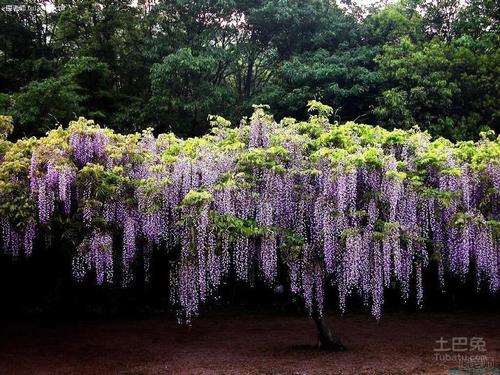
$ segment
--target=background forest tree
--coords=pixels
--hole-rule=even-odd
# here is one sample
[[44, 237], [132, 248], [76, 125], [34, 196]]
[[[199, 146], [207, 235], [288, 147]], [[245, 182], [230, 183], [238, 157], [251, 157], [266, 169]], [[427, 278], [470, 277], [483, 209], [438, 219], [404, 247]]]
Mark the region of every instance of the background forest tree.
[[209, 114], [220, 114], [234, 121], [251, 112], [252, 103], [270, 104], [278, 119], [286, 114], [306, 118], [308, 99], [317, 99], [338, 109], [336, 114], [341, 122], [356, 119], [390, 128], [410, 128], [415, 125], [454, 140], [474, 138], [487, 127], [498, 130], [500, 121], [500, 54], [498, 28], [500, 10], [496, 0], [401, 0], [394, 3], [363, 8], [351, 2], [339, 3], [329, 0], [256, 0], [187, 1], [69, 0], [1, 0], [0, 5], [0, 113], [13, 116], [15, 123], [14, 137], [36, 135], [83, 115], [117, 130], [128, 132], [152, 127], [158, 132], [173, 131], [182, 137], [206, 133]]

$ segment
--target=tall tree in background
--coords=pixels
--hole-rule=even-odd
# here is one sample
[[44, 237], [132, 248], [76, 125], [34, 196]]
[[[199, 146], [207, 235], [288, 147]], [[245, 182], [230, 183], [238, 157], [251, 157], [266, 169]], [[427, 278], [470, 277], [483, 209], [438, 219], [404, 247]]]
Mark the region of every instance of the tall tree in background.
[[[453, 139], [465, 139], [477, 137], [480, 131], [486, 128], [498, 128], [500, 119], [498, 110], [500, 103], [498, 77], [500, 77], [499, 40], [493, 16], [486, 19], [474, 19], [470, 14], [477, 14], [477, 3], [473, 2], [465, 6], [437, 1], [423, 4], [424, 13], [415, 17], [413, 31], [421, 27], [425, 33], [415, 39], [410, 32], [399, 33], [399, 37], [393, 37], [385, 44], [376, 59], [381, 80], [380, 85], [381, 92], [377, 99], [374, 111], [379, 123], [385, 126], [406, 128], [417, 125], [435, 134], [449, 137]], [[383, 10], [372, 18], [395, 18], [389, 11], [390, 7]], [[400, 24], [408, 31], [409, 19], [402, 17]], [[389, 24], [388, 20], [376, 23], [377, 26]], [[393, 28], [390, 36], [398, 28]], [[396, 4], [393, 9], [402, 6]], [[470, 35], [465, 30], [473, 31]]]
[[[9, 112], [13, 114], [18, 125], [17, 133], [21, 135], [39, 134], [59, 122], [65, 122], [77, 115], [86, 114], [112, 126], [126, 121], [128, 112], [148, 95], [148, 86], [143, 77], [148, 75], [149, 69], [143, 54], [145, 37], [140, 10], [129, 1], [60, 1], [20, 1], [15, 5], [2, 7], [2, 17], [10, 23], [2, 28], [6, 37], [2, 49], [4, 57], [3, 66], [12, 66], [18, 71], [7, 70], [5, 82], [0, 91], [4, 93], [2, 103], [10, 102]], [[17, 41], [16, 28], [23, 31], [23, 42]], [[27, 51], [16, 51], [12, 46], [26, 46]], [[17, 56], [24, 53], [23, 64], [19, 64]], [[5, 94], [12, 94], [11, 101], [5, 100]]]
[[238, 3], [233, 1], [179, 1], [161, 2], [151, 11], [150, 20], [155, 26], [151, 36], [147, 55], [154, 63], [150, 73], [152, 94], [148, 105], [156, 130], [173, 130], [185, 135], [202, 133], [206, 129], [208, 113], [221, 113], [227, 116], [231, 115], [229, 111], [237, 102], [237, 96], [234, 89], [233, 68], [240, 55], [239, 44], [241, 39], [240, 34], [244, 34], [243, 14]]
[[57, 124], [63, 124], [81, 114], [94, 118], [99, 121], [106, 121], [109, 111], [113, 106], [113, 97], [110, 91], [112, 74], [107, 65], [93, 57], [77, 57], [64, 64], [58, 76], [31, 82], [16, 95], [11, 110], [20, 125], [19, 130], [26, 134], [42, 134]]
[[[259, 101], [269, 103], [276, 111], [278, 116], [289, 113], [302, 118], [306, 115], [304, 103], [313, 98], [320, 99], [325, 102], [340, 107], [342, 116], [347, 120], [368, 113], [368, 99], [371, 95], [372, 85], [377, 79], [372, 70], [373, 56], [373, 49], [363, 43], [361, 26], [353, 16], [347, 14], [334, 3], [327, 1], [313, 1], [305, 3], [297, 1], [284, 2], [268, 1], [264, 6], [254, 12], [254, 17], [263, 28], [266, 24], [270, 42], [277, 52], [278, 60], [275, 71], [269, 83], [258, 97]], [[365, 95], [365, 101], [357, 100]]]
[[54, 72], [54, 67], [52, 63], [54, 56], [52, 33], [54, 25], [53, 19], [55, 15], [51, 10], [51, 3], [47, 1], [33, 0], [13, 1], [1, 0], [0, 7], [0, 92], [15, 92], [31, 81], [46, 78]]
[[157, 132], [172, 131], [185, 136], [202, 134], [208, 129], [207, 115], [219, 113], [236, 123], [242, 115], [249, 115], [253, 104], [265, 103], [271, 105], [278, 118], [287, 115], [305, 119], [307, 100], [318, 99], [335, 107], [340, 121], [356, 119], [389, 127], [407, 127], [418, 125], [434, 134], [457, 138], [476, 137], [482, 127], [499, 128], [498, 102], [499, 4], [493, 0], [405, 0], [364, 9], [349, 0], [339, 4], [330, 0], [218, 0], [140, 0], [3, 0], [0, 4], [0, 112], [14, 116], [15, 128], [14, 136], [37, 135], [78, 115], [93, 117], [101, 123], [124, 132], [153, 127]]

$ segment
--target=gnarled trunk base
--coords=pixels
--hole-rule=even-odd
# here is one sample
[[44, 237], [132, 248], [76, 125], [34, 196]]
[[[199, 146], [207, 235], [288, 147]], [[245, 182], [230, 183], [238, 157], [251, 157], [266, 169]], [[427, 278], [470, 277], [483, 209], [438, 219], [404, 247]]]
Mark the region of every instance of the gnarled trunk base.
[[330, 329], [326, 320], [323, 314], [321, 315], [316, 313], [312, 315], [317, 328], [318, 333], [319, 345], [320, 350], [341, 351], [347, 350], [341, 342], [339, 338], [334, 335]]

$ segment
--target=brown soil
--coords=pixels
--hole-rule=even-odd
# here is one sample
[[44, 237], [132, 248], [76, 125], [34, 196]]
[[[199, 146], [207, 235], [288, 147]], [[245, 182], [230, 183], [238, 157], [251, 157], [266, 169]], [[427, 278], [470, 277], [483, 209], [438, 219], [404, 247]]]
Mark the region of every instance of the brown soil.
[[[500, 367], [500, 316], [491, 314], [471, 314], [405, 313], [384, 315], [379, 323], [369, 316], [360, 314], [334, 315], [328, 319], [349, 350], [345, 352], [323, 352], [316, 349], [316, 334], [313, 322], [305, 317], [260, 313], [226, 313], [207, 314], [195, 320], [190, 328], [179, 325], [171, 318], [158, 318], [141, 320], [43, 321], [2, 321], [0, 335], [0, 374], [120, 374], [135, 375], [158, 374], [408, 374], [450, 374], [483, 373], [499, 374], [499, 370], [488, 370], [484, 372], [459, 372], [455, 370], [459, 365], [457, 361], [434, 360], [434, 349], [440, 346], [435, 342], [441, 338], [451, 341], [452, 337], [483, 337], [486, 343], [487, 367]], [[468, 356], [475, 352], [463, 352]]]

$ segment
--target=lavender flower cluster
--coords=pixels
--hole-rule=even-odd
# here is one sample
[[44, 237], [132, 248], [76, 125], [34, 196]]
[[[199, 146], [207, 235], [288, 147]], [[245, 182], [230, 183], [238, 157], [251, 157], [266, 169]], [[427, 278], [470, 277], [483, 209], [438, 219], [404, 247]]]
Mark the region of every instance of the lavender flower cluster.
[[[337, 290], [340, 308], [344, 312], [349, 295], [358, 293], [378, 319], [381, 315], [385, 288], [398, 287], [405, 301], [414, 293], [417, 303], [423, 304], [423, 275], [431, 259], [436, 259], [443, 288], [446, 277], [464, 278], [471, 270], [475, 270], [478, 287], [486, 285], [493, 294], [500, 289], [500, 249], [497, 224], [500, 216], [500, 164], [494, 156], [484, 160], [481, 167], [461, 157], [452, 143], [435, 144], [425, 135], [407, 132], [408, 140], [397, 143], [383, 142], [376, 138], [368, 144], [361, 138], [371, 127], [353, 124], [338, 126], [321, 121], [318, 135], [306, 129], [316, 126], [313, 117], [308, 124], [289, 122], [277, 123], [259, 107], [250, 120], [233, 129], [216, 129], [216, 135], [187, 140], [164, 136], [120, 136], [81, 120], [68, 128], [64, 137], [49, 133], [50, 147], [43, 143], [33, 149], [29, 171], [23, 180], [35, 205], [36, 216], [22, 225], [15, 226], [8, 215], [1, 218], [3, 248], [16, 256], [21, 248], [29, 256], [38, 232], [48, 231], [50, 220], [59, 215], [84, 224], [73, 262], [73, 274], [80, 280], [92, 271], [98, 284], [116, 281], [116, 269], [120, 269], [125, 285], [133, 280], [135, 265], [142, 264], [148, 273], [152, 251], [181, 249], [171, 274], [172, 302], [178, 306], [182, 318], [188, 321], [199, 312], [200, 305], [216, 295], [218, 289], [234, 269], [237, 279], [251, 283], [258, 276], [271, 286], [279, 281], [280, 269], [285, 269], [291, 292], [302, 298], [310, 313], [322, 313], [326, 286], [333, 286]], [[339, 135], [348, 134], [350, 145], [346, 147], [334, 143]], [[432, 157], [440, 159], [440, 163], [427, 162]]]

